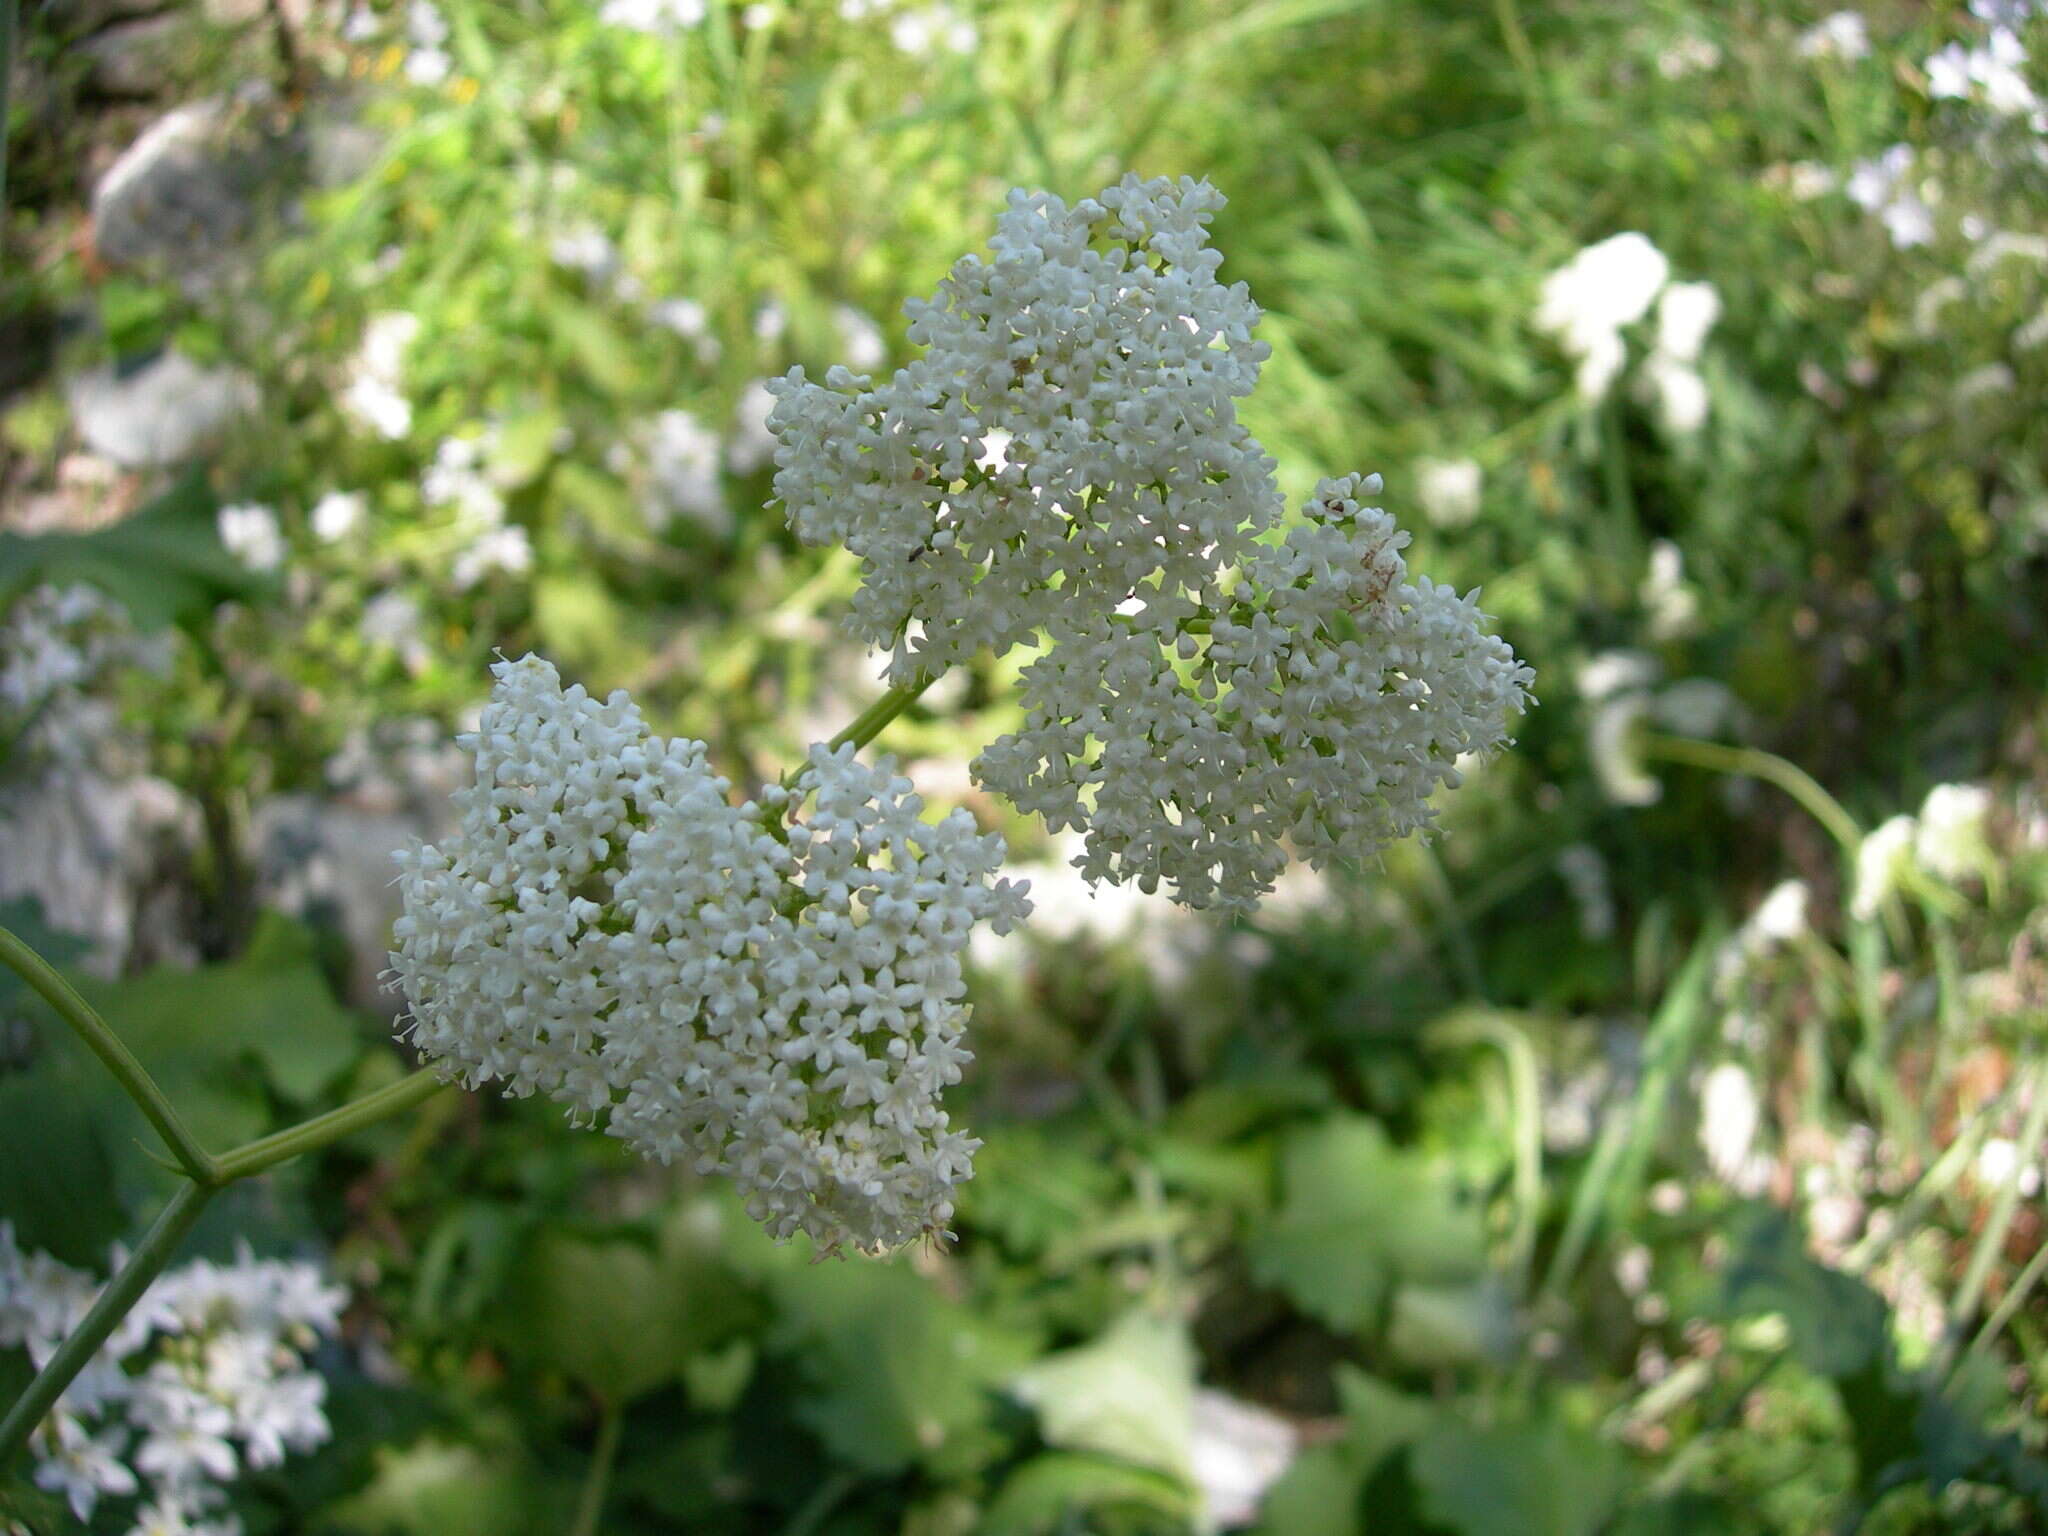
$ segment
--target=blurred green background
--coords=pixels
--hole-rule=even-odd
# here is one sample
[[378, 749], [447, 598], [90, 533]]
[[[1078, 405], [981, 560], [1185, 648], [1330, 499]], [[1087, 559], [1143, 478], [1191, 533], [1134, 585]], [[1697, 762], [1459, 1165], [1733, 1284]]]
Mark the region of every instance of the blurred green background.
[[[603, 1464], [602, 1531], [836, 1533], [2035, 1531], [2048, 1528], [2048, 1227], [2041, 1196], [2048, 1103], [2048, 111], [2048, 25], [2026, 0], [1864, 6], [1552, 0], [443, 1], [439, 3], [26, 4], [12, 79], [0, 313], [0, 918], [70, 968], [216, 1146], [264, 1133], [398, 1074], [384, 966], [390, 848], [443, 826], [491, 655], [537, 649], [596, 692], [628, 687], [660, 731], [702, 737], [737, 783], [772, 776], [876, 693], [876, 667], [836, 635], [853, 563], [796, 546], [772, 509], [763, 377], [905, 361], [901, 307], [986, 238], [1012, 185], [1085, 197], [1129, 170], [1213, 180], [1224, 280], [1249, 283], [1274, 354], [1244, 414], [1296, 496], [1322, 475], [1379, 469], [1415, 568], [1483, 596], [1538, 683], [1518, 744], [1444, 802], [1444, 833], [1367, 869], [1291, 878], [1256, 921], [1229, 927], [1073, 878], [1065, 848], [973, 790], [964, 763], [1013, 718], [1008, 663], [951, 676], [883, 737], [935, 804], [963, 803], [1007, 835], [1040, 904], [1030, 934], [978, 949], [974, 1066], [955, 1115], [986, 1140], [950, 1245], [835, 1264], [768, 1244], [718, 1188], [634, 1160], [547, 1105], [459, 1095], [238, 1191], [206, 1218], [193, 1249], [319, 1256], [352, 1295], [343, 1336], [322, 1350], [332, 1441], [233, 1487], [246, 1530], [452, 1535], [566, 1530]], [[112, 1083], [0, 978], [0, 1212], [24, 1247], [101, 1269], [168, 1192]], [[108, 1500], [92, 1529], [130, 1530], [133, 1501]], [[27, 1529], [65, 1526], [20, 1488]], [[27, 1368], [0, 1350], [0, 1397]]]

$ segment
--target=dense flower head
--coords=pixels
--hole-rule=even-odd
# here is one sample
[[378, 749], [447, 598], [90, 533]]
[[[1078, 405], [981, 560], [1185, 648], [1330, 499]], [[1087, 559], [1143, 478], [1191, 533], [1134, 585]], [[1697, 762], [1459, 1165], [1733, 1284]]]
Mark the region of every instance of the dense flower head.
[[1002, 932], [1028, 912], [1022, 887], [998, 879], [1002, 840], [979, 834], [964, 810], [930, 823], [908, 780], [856, 760], [851, 746], [815, 747], [793, 783], [736, 806], [699, 742], [653, 737], [623, 691], [600, 703], [533, 656], [494, 667], [499, 684], [467, 746], [477, 753], [476, 784], [457, 795], [463, 824], [451, 840], [401, 853], [403, 901], [392, 962], [411, 1006], [413, 1042], [450, 1077], [555, 1097], [648, 1155], [733, 1177], [755, 1215], [779, 1238], [802, 1229], [828, 1248], [884, 1249], [945, 1226], [977, 1142], [953, 1128], [938, 1099], [966, 1065], [963, 956], [971, 929], [985, 920]]
[[1206, 182], [1127, 179], [1073, 207], [1045, 193], [1013, 192], [987, 258], [962, 257], [930, 302], [907, 305], [919, 358], [883, 384], [834, 368], [821, 386], [796, 370], [775, 385], [776, 492], [806, 543], [843, 543], [864, 562], [850, 627], [889, 655], [891, 680], [907, 685], [985, 650], [1043, 647], [1022, 675], [1025, 726], [993, 743], [974, 764], [979, 781], [1053, 824], [1085, 833], [1080, 866], [1090, 877], [1168, 886], [1188, 905], [1244, 909], [1270, 888], [1291, 846], [1313, 860], [1368, 857], [1431, 819], [1426, 796], [1457, 777], [1453, 759], [1499, 746], [1531, 675], [1485, 632], [1475, 601], [1408, 574], [1392, 519], [1358, 500], [1379, 490], [1377, 477], [1325, 481], [1284, 543], [1271, 542], [1285, 511], [1268, 456], [1235, 416], [1269, 350], [1250, 335], [1260, 315], [1243, 284], [1223, 286], [1205, 228], [1224, 200]]

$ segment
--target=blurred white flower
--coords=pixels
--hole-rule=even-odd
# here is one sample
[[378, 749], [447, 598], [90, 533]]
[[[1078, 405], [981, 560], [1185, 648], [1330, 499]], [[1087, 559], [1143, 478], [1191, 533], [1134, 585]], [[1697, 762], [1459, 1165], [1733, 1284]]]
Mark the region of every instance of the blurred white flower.
[[1986, 1188], [1996, 1189], [2015, 1183], [2021, 1197], [2031, 1199], [2041, 1191], [2042, 1177], [2038, 1153], [2033, 1161], [2024, 1161], [2019, 1145], [2009, 1138], [1996, 1137], [1987, 1140], [1979, 1150], [1975, 1164], [1976, 1179]]
[[317, 502], [309, 515], [309, 524], [315, 536], [323, 542], [332, 544], [347, 538], [361, 526], [366, 516], [367, 504], [363, 494], [329, 491]]
[[1639, 598], [1646, 612], [1651, 638], [1661, 642], [1680, 638], [1691, 632], [1696, 625], [1699, 609], [1698, 594], [1685, 583], [1682, 550], [1669, 539], [1658, 539], [1651, 546], [1647, 572], [1639, 590]]
[[556, 236], [549, 244], [550, 258], [557, 266], [583, 274], [592, 281], [601, 283], [613, 277], [620, 268], [620, 255], [616, 246], [604, 232], [593, 224], [582, 223]]
[[1762, 1106], [1753, 1078], [1742, 1066], [1728, 1061], [1709, 1070], [1701, 1085], [1699, 1101], [1699, 1138], [1709, 1166], [1718, 1178], [1742, 1195], [1760, 1195], [1769, 1180], [1769, 1163], [1752, 1152], [1762, 1123]]
[[842, 360], [856, 373], [869, 373], [881, 367], [887, 360], [887, 344], [881, 329], [871, 317], [853, 305], [841, 304], [834, 309], [834, 322], [840, 339]]
[[1873, 919], [1912, 867], [1918, 823], [1911, 815], [1895, 815], [1864, 836], [1857, 847], [1850, 915], [1865, 922]]
[[670, 35], [701, 22], [706, 14], [705, 0], [607, 0], [599, 12], [599, 20], [605, 24], [656, 35]]
[[242, 564], [252, 570], [263, 573], [275, 571], [284, 563], [286, 550], [277, 515], [270, 507], [256, 504], [236, 504], [220, 507], [216, 518], [218, 535], [223, 546]]
[[1800, 56], [1811, 58], [1831, 58], [1850, 63], [1867, 57], [1871, 48], [1866, 20], [1861, 13], [1851, 10], [1841, 10], [1833, 13], [1800, 34], [1797, 46]]
[[1703, 426], [1709, 412], [1710, 398], [1704, 378], [1694, 367], [1660, 352], [1653, 352], [1644, 362], [1636, 378], [1636, 395], [1653, 407], [1664, 430], [1676, 438], [1690, 436]]
[[959, 16], [948, 4], [930, 4], [899, 13], [890, 24], [890, 38], [900, 52], [916, 57], [929, 57], [942, 47], [960, 56], [973, 52], [978, 42], [978, 31], [972, 22]]
[[1423, 459], [1415, 465], [1416, 496], [1432, 525], [1447, 529], [1463, 527], [1473, 521], [1481, 507], [1484, 478], [1480, 464], [1470, 459], [1447, 460]]
[[1578, 693], [1589, 702], [1597, 702], [1627, 691], [1647, 688], [1658, 680], [1660, 670], [1656, 659], [1645, 652], [1629, 650], [1610, 650], [1598, 654], [1581, 665], [1575, 679]]
[[645, 512], [650, 525], [658, 531], [679, 516], [718, 537], [731, 532], [732, 515], [726, 500], [721, 471], [721, 445], [718, 436], [687, 411], [671, 410], [660, 413], [645, 433], [649, 481]]
[[1662, 784], [1646, 767], [1635, 740], [1648, 718], [1650, 700], [1645, 694], [1631, 691], [1596, 702], [1589, 731], [1589, 748], [1595, 775], [1605, 795], [1616, 804], [1636, 806], [1651, 805], [1661, 798]]
[[1695, 34], [1677, 40], [1658, 54], [1656, 64], [1659, 74], [1667, 80], [1677, 80], [1693, 74], [1706, 72], [1718, 67], [1722, 57], [1721, 48], [1708, 39]]
[[1771, 890], [1746, 923], [1745, 932], [1754, 937], [1759, 946], [1781, 945], [1793, 942], [1810, 931], [1808, 916], [1809, 890], [1803, 881], [1790, 879], [1780, 883]]
[[358, 631], [367, 645], [395, 650], [411, 670], [417, 671], [424, 665], [428, 654], [423, 635], [423, 613], [417, 600], [404, 593], [393, 590], [379, 593], [367, 602], [358, 623]]
[[722, 355], [722, 342], [710, 331], [706, 308], [696, 300], [684, 297], [669, 297], [656, 302], [648, 307], [648, 317], [657, 324], [692, 343], [699, 361], [707, 365], [715, 364]]
[[451, 569], [450, 581], [456, 591], [466, 591], [495, 571], [520, 576], [531, 569], [533, 553], [527, 529], [515, 524], [488, 529], [458, 554]]
[[374, 314], [366, 324], [357, 354], [349, 366], [349, 380], [340, 397], [344, 411], [388, 441], [402, 438], [411, 430], [412, 406], [400, 390], [406, 350], [419, 332], [419, 321], [414, 314], [400, 311]]
[[1915, 854], [1920, 866], [1946, 881], [1956, 882], [1985, 872], [1994, 858], [1984, 833], [1991, 802], [1989, 791], [1982, 786], [1966, 784], [1941, 784], [1931, 789], [1921, 809], [1915, 841]]
[[1856, 162], [1845, 186], [1848, 197], [1865, 211], [1878, 214], [1895, 246], [1902, 249], [1928, 244], [1934, 239], [1934, 216], [1923, 187], [1913, 182], [1914, 152], [1908, 144], [1895, 144], [1876, 157]]
[[1300, 1447], [1299, 1433], [1291, 1422], [1268, 1409], [1212, 1389], [1198, 1387], [1193, 1398], [1189, 1457], [1192, 1479], [1200, 1495], [1204, 1529], [1219, 1530], [1248, 1525], [1256, 1519], [1265, 1492], [1288, 1469]]
[[1707, 281], [1669, 283], [1658, 299], [1655, 350], [1680, 362], [1693, 363], [1699, 358], [1706, 338], [1721, 315], [1721, 302], [1715, 285]]
[[775, 398], [770, 392], [768, 379], [755, 379], [744, 388], [735, 408], [733, 433], [727, 448], [727, 466], [735, 475], [750, 475], [773, 461], [776, 441], [768, 426], [769, 417], [775, 406]]
[[1644, 317], [1669, 275], [1669, 261], [1642, 233], [1625, 232], [1586, 248], [1544, 280], [1534, 323], [1537, 329], [1556, 338], [1564, 351], [1579, 363], [1575, 384], [1581, 399], [1591, 402], [1603, 399], [1627, 357], [1619, 331]]
[[1786, 193], [1799, 202], [1810, 201], [1834, 189], [1837, 183], [1835, 172], [1831, 168], [1814, 161], [1779, 162], [1767, 168], [1760, 179], [1766, 187]]
[[2017, 33], [2006, 26], [1995, 26], [1981, 46], [1967, 49], [1962, 43], [1952, 43], [1925, 61], [1929, 94], [1938, 99], [1974, 99], [1998, 116], [2017, 116], [2035, 111], [2041, 103], [2023, 73], [2027, 64], [2026, 50]]
[[407, 78], [415, 84], [428, 86], [439, 85], [452, 72], [453, 60], [443, 47], [450, 34], [449, 25], [438, 9], [428, 0], [410, 0], [406, 14], [406, 33], [410, 48], [404, 67]]

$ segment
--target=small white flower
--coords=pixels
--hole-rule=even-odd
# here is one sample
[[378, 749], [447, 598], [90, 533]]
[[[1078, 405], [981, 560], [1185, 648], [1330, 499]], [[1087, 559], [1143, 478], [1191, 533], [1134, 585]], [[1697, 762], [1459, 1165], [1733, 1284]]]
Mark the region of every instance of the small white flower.
[[1811, 58], [1830, 58], [1846, 62], [1854, 62], [1867, 57], [1871, 50], [1866, 19], [1854, 10], [1841, 10], [1833, 13], [1800, 34], [1797, 45], [1800, 56]]
[[1642, 234], [1628, 231], [1587, 247], [1545, 279], [1534, 321], [1537, 329], [1556, 338], [1565, 352], [1579, 362], [1575, 385], [1581, 398], [1591, 403], [1603, 398], [1626, 358], [1620, 330], [1644, 317], [1669, 275], [1669, 260]]
[[246, 567], [260, 573], [274, 572], [283, 564], [287, 551], [276, 513], [268, 507], [256, 504], [237, 504], [221, 507], [217, 513], [217, 532], [223, 546]]
[[776, 402], [767, 379], [755, 379], [745, 387], [735, 408], [732, 435], [727, 450], [727, 464], [732, 473], [745, 476], [755, 473], [774, 459], [776, 441], [769, 424]]
[[514, 524], [493, 528], [484, 532], [458, 554], [451, 569], [450, 581], [456, 591], [466, 591], [495, 571], [519, 576], [530, 570], [533, 562], [533, 552], [527, 530], [522, 526]]
[[1670, 283], [1657, 301], [1656, 351], [1680, 362], [1691, 363], [1698, 360], [1707, 336], [1720, 316], [1721, 304], [1717, 289], [1710, 281]]
[[120, 1458], [128, 1437], [125, 1429], [114, 1427], [95, 1435], [70, 1414], [59, 1411], [52, 1416], [34, 1448], [40, 1459], [33, 1478], [38, 1486], [65, 1499], [77, 1519], [87, 1522], [102, 1495], [122, 1497], [135, 1493], [139, 1485], [133, 1471]]
[[1933, 210], [1923, 193], [1924, 188], [1913, 180], [1914, 153], [1909, 145], [1896, 144], [1877, 157], [1857, 162], [1845, 186], [1846, 193], [1858, 206], [1879, 216], [1895, 246], [1904, 249], [1932, 243], [1935, 231]]
[[655, 35], [670, 35], [700, 23], [706, 15], [705, 0], [605, 0], [597, 18], [604, 24]]
[[1862, 838], [1856, 854], [1851, 913], [1858, 920], [1871, 921], [1913, 866], [1914, 848], [1919, 826], [1915, 818], [1908, 815], [1894, 815]]
[[732, 530], [732, 515], [726, 500], [721, 469], [721, 445], [717, 435], [685, 410], [671, 410], [660, 413], [644, 432], [649, 480], [645, 511], [649, 524], [659, 531], [677, 516], [720, 538]]
[[1675, 542], [1660, 538], [1651, 545], [1648, 569], [1639, 590], [1639, 597], [1648, 617], [1648, 626], [1651, 638], [1661, 642], [1681, 638], [1692, 631], [1698, 621], [1699, 595], [1685, 582], [1683, 552]]
[[1471, 459], [1447, 460], [1424, 459], [1418, 462], [1415, 468], [1417, 498], [1430, 522], [1439, 528], [1452, 529], [1466, 526], [1478, 515], [1481, 505], [1484, 476], [1480, 465]]
[[1947, 882], [1957, 882], [1982, 873], [1994, 858], [1986, 840], [1985, 827], [1991, 804], [1990, 792], [1982, 786], [1963, 784], [1941, 784], [1931, 789], [1921, 809], [1915, 840], [1915, 854], [1920, 866]]
[[853, 306], [842, 304], [834, 309], [834, 322], [839, 335], [842, 355], [847, 365], [856, 373], [869, 373], [881, 367], [887, 359], [887, 343], [880, 328], [871, 317]]
[[323, 542], [331, 544], [344, 540], [362, 526], [367, 512], [367, 502], [362, 494], [330, 491], [315, 504], [309, 516], [309, 522], [314, 535]]
[[1721, 1063], [1707, 1074], [1701, 1086], [1699, 1112], [1699, 1137], [1709, 1165], [1715, 1175], [1738, 1192], [1752, 1196], [1762, 1192], [1769, 1178], [1769, 1163], [1752, 1152], [1762, 1123], [1762, 1105], [1752, 1076], [1736, 1063]]

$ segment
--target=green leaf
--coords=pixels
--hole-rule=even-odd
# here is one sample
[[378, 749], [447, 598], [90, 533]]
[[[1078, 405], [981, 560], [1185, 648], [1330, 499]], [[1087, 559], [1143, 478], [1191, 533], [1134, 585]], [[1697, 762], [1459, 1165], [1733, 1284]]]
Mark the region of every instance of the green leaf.
[[512, 417], [501, 424], [489, 455], [488, 473], [495, 484], [508, 491], [520, 489], [529, 484], [545, 470], [555, 455], [555, 444], [563, 423], [562, 415], [552, 410], [536, 410]]
[[1483, 1216], [1477, 1203], [1464, 1198], [1443, 1162], [1426, 1154], [1391, 1148], [1377, 1123], [1361, 1116], [1339, 1115], [1289, 1135], [1282, 1154], [1282, 1200], [1280, 1208], [1247, 1245], [1252, 1271], [1260, 1281], [1280, 1288], [1308, 1313], [1341, 1331], [1358, 1333], [1377, 1324], [1396, 1284], [1448, 1285], [1476, 1280], [1486, 1268]]
[[716, 1229], [707, 1234], [692, 1209], [684, 1206], [651, 1243], [645, 1233], [632, 1228], [607, 1235], [581, 1234], [557, 1227], [536, 1231], [515, 1265], [498, 1319], [507, 1352], [543, 1367], [559, 1370], [607, 1401], [621, 1404], [683, 1375], [695, 1355], [726, 1342], [758, 1317], [758, 1300], [720, 1258]]
[[203, 471], [193, 469], [155, 500], [124, 520], [88, 534], [0, 535], [0, 606], [27, 587], [46, 581], [91, 583], [122, 604], [140, 629], [150, 630], [205, 616], [222, 600], [252, 598], [267, 590], [270, 584], [241, 565], [220, 544], [214, 520], [219, 503], [208, 487]]
[[1346, 1363], [1336, 1368], [1337, 1391], [1347, 1419], [1343, 1439], [1304, 1451], [1267, 1493], [1261, 1505], [1259, 1529], [1263, 1536], [1356, 1536], [1357, 1532], [1411, 1529], [1419, 1519], [1402, 1451], [1439, 1423], [1443, 1413], [1426, 1400], [1409, 1396]]
[[1012, 1393], [1035, 1410], [1046, 1443], [1062, 1449], [1099, 1452], [1183, 1478], [1191, 1476], [1195, 1356], [1184, 1326], [1142, 1310], [1125, 1314], [1092, 1343], [1050, 1355], [1021, 1372], [1011, 1383]]
[[1425, 1436], [1409, 1450], [1409, 1462], [1424, 1514], [1467, 1536], [1492, 1536], [1511, 1531], [1520, 1536], [1595, 1536], [1616, 1513], [1631, 1481], [1626, 1460], [1615, 1447], [1589, 1433], [1549, 1418], [1534, 1423], [1483, 1428], [1447, 1422]]
[[1187, 1486], [1174, 1479], [1121, 1462], [1076, 1454], [1051, 1453], [1032, 1458], [1012, 1473], [976, 1528], [980, 1536], [1044, 1536], [1073, 1530], [1157, 1532], [1162, 1536], [1184, 1536], [1195, 1513]]
[[984, 1324], [959, 1305], [940, 1297], [924, 1279], [900, 1263], [844, 1262], [812, 1264], [771, 1273], [769, 1283], [782, 1317], [770, 1335], [775, 1347], [788, 1354], [813, 1389], [794, 1411], [841, 1458], [877, 1475], [898, 1473], [915, 1463], [966, 1471], [994, 1454], [986, 1433], [995, 1407], [994, 1390], [1030, 1358], [1025, 1341]]
[[1823, 1267], [1807, 1255], [1797, 1223], [1769, 1207], [1753, 1206], [1737, 1227], [1737, 1252], [1725, 1281], [1725, 1303], [1730, 1314], [1781, 1313], [1789, 1330], [1793, 1357], [1814, 1373], [1839, 1380], [1872, 1369], [1885, 1355], [1887, 1343], [1887, 1310], [1883, 1299], [1858, 1279]]
[[619, 400], [635, 395], [640, 386], [640, 372], [633, 360], [627, 337], [597, 311], [567, 298], [553, 297], [545, 305], [545, 318], [555, 338], [599, 392]]

